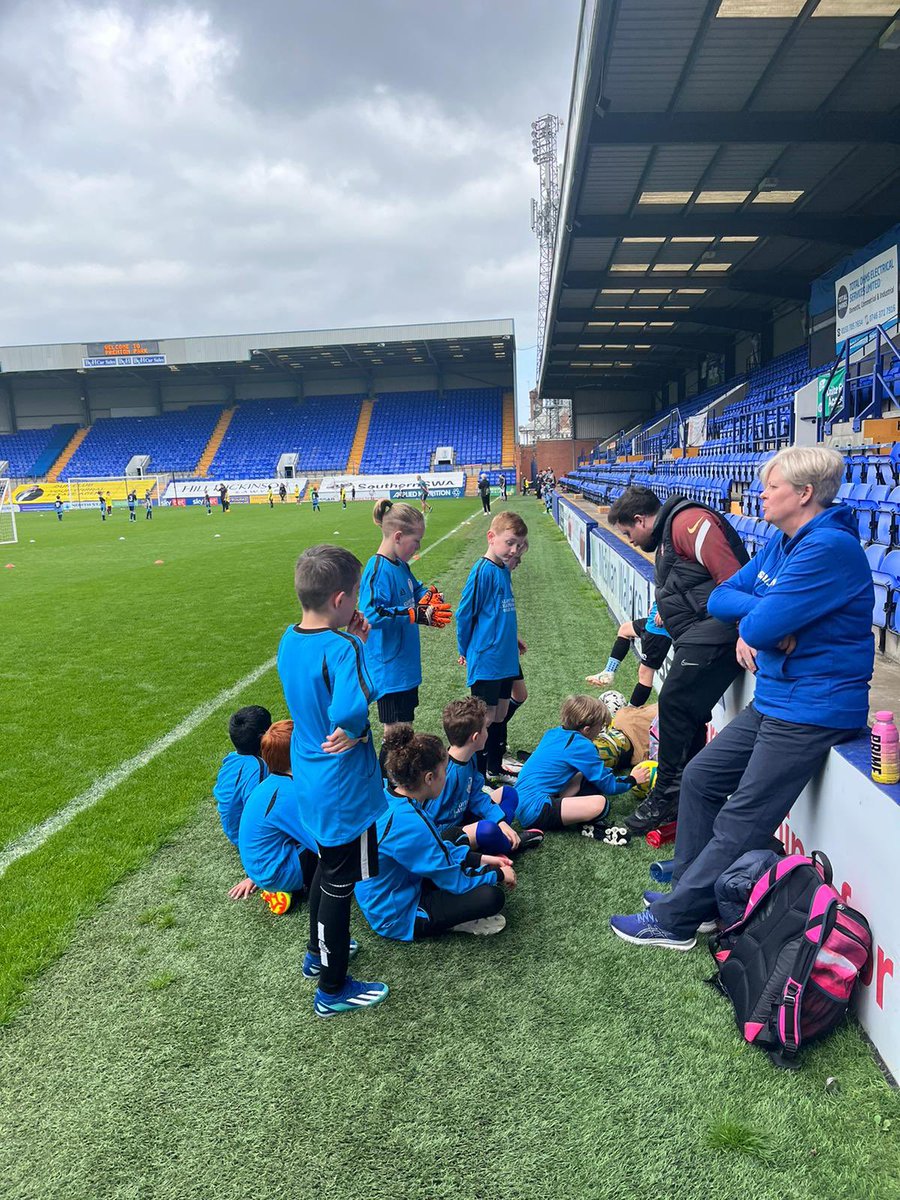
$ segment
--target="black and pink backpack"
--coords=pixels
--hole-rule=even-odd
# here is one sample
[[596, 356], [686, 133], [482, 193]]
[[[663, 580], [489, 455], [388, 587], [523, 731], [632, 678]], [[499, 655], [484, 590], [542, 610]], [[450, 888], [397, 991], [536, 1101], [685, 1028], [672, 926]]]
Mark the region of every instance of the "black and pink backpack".
[[738, 1028], [745, 1040], [767, 1051], [774, 1065], [796, 1069], [796, 1057], [801, 1046], [830, 1032], [846, 1013], [856, 982], [870, 971], [871, 934], [865, 917], [844, 904], [832, 884], [832, 867], [826, 856], [815, 851], [811, 858], [800, 855], [785, 856], [760, 877], [751, 891], [742, 919], [710, 939], [710, 950], [718, 965], [717, 975], [710, 981], [732, 1000]]

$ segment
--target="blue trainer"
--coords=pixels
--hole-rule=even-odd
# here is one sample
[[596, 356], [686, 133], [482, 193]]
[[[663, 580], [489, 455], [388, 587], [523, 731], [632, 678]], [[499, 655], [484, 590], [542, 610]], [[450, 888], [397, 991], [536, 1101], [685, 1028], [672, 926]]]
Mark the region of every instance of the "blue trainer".
[[[643, 891], [643, 899], [644, 907], [648, 908], [657, 901], [662, 899], [671, 894], [659, 891], [649, 890]], [[707, 935], [715, 931], [718, 927], [718, 923], [715, 919], [711, 919], [700, 924], [697, 929], [697, 934], [702, 935]]]
[[[320, 956], [307, 950], [303, 961], [302, 970], [302, 976], [310, 979], [319, 977], [321, 973], [321, 960]], [[359, 944], [356, 939], [351, 938], [350, 942], [349, 957], [351, 959], [355, 957], [359, 949]]]
[[696, 937], [681, 939], [659, 926], [650, 911], [646, 910], [637, 914], [612, 916], [609, 920], [610, 927], [617, 936], [630, 943], [686, 951], [693, 949], [696, 944]]
[[387, 997], [389, 990], [386, 984], [378, 982], [360, 982], [348, 976], [344, 986], [340, 993], [331, 995], [317, 988], [314, 999], [314, 1011], [317, 1016], [325, 1018], [364, 1008], [372, 1007], [384, 1001]]

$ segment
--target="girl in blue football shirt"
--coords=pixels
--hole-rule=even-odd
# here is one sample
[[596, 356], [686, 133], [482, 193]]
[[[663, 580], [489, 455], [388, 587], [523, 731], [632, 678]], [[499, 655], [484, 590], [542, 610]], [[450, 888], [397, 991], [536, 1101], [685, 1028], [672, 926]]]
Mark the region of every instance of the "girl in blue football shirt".
[[425, 530], [424, 518], [412, 505], [383, 499], [374, 504], [373, 519], [382, 531], [381, 545], [365, 566], [360, 587], [360, 609], [370, 628], [366, 649], [366, 662], [375, 686], [379, 718], [387, 735], [396, 724], [413, 722], [418, 701], [418, 688], [422, 678], [419, 625], [442, 627], [449, 623], [451, 612], [440, 593], [415, 578], [408, 564], [419, 550]]

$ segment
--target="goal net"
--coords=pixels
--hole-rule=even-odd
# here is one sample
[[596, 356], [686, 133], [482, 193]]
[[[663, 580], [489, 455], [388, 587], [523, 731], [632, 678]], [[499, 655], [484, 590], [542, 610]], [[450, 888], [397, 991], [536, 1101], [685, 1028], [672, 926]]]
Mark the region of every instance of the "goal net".
[[112, 507], [119, 508], [127, 505], [128, 496], [135, 491], [138, 504], [143, 505], [148, 495], [153, 506], [159, 505], [164, 489], [159, 476], [130, 477], [120, 476], [109, 476], [97, 477], [79, 476], [69, 478], [67, 482], [69, 507], [79, 509], [99, 508], [101, 495]]
[[11, 497], [11, 487], [9, 478], [2, 478], [0, 482], [0, 544], [12, 544], [17, 543], [17, 533], [15, 515]]

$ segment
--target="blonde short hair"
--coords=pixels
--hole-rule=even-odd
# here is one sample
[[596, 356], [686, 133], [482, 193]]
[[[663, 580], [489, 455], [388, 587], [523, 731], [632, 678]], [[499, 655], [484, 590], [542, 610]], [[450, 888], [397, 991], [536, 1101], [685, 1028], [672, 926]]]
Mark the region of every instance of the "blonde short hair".
[[611, 715], [605, 703], [598, 697], [583, 695], [574, 695], [567, 698], [561, 706], [560, 721], [562, 727], [573, 731], [600, 726], [604, 728], [609, 726], [611, 719]]
[[765, 486], [772, 468], [777, 466], [785, 480], [799, 491], [807, 485], [812, 487], [814, 500], [824, 509], [832, 503], [844, 479], [845, 467], [843, 456], [835, 449], [819, 445], [808, 447], [790, 447], [780, 450], [760, 468], [760, 478]]

